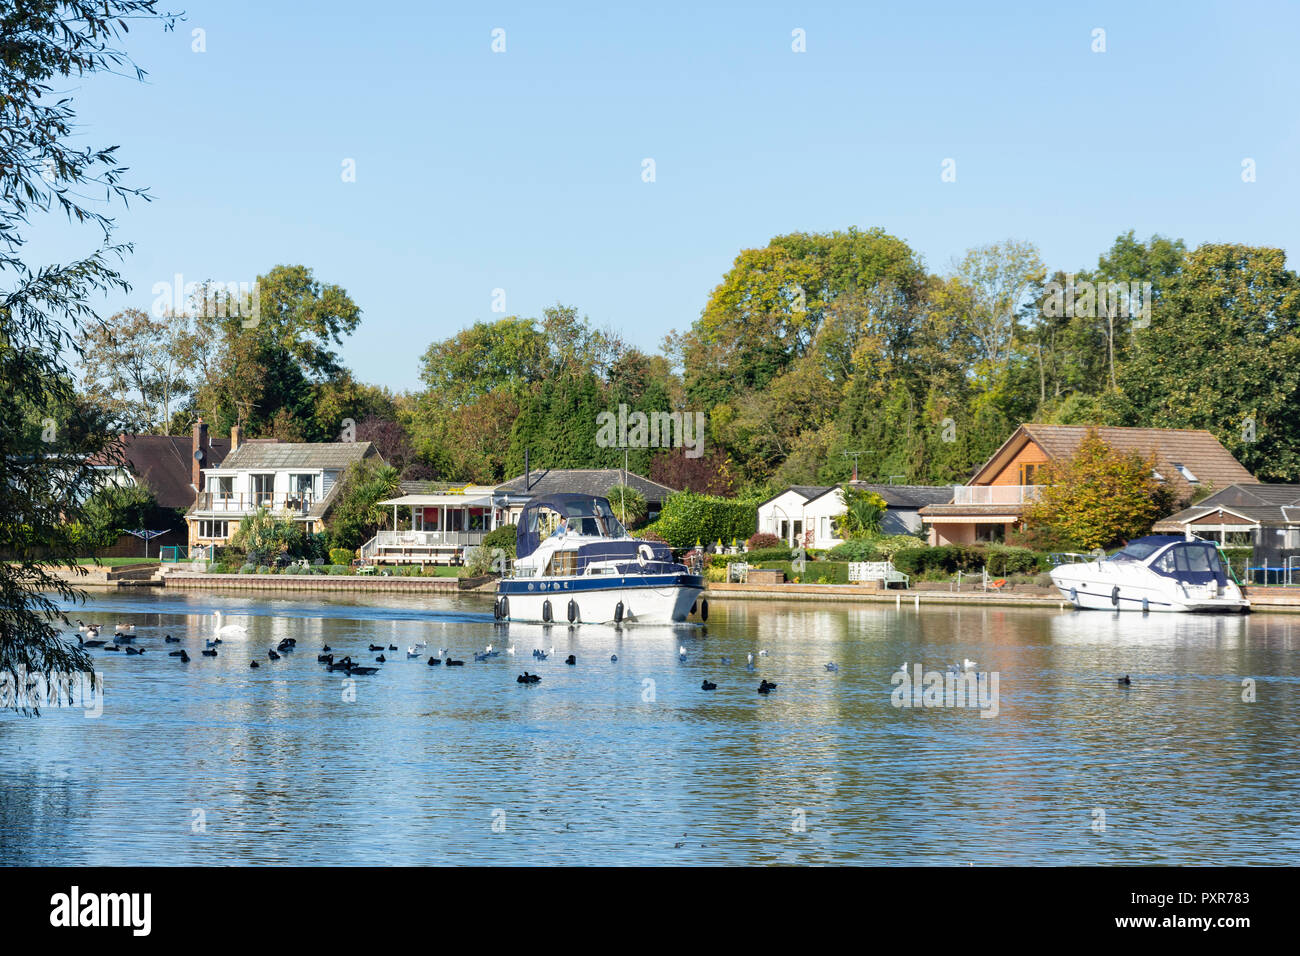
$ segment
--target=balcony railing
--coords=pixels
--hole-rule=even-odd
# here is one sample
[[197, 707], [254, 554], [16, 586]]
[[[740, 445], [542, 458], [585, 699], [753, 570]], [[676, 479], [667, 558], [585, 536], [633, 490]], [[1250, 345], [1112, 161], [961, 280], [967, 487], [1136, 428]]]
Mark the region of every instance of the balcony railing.
[[987, 486], [957, 486], [954, 490], [953, 505], [1016, 505], [1035, 500], [1040, 496], [1043, 485], [989, 485]]
[[198, 495], [195, 510], [217, 514], [250, 514], [264, 507], [270, 511], [287, 511], [302, 514], [307, 514], [315, 503], [315, 497], [308, 493], [275, 494], [271, 493], [235, 493], [203, 492]]
[[379, 531], [373, 541], [377, 549], [419, 549], [475, 546], [482, 543], [486, 531]]

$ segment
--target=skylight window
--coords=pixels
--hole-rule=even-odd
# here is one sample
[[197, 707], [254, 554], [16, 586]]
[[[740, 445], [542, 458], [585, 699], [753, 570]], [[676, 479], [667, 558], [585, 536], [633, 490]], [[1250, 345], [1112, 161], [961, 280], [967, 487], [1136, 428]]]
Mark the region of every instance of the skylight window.
[[1176, 462], [1172, 462], [1174, 467], [1185, 480], [1192, 484], [1198, 484], [1199, 480], [1185, 465]]

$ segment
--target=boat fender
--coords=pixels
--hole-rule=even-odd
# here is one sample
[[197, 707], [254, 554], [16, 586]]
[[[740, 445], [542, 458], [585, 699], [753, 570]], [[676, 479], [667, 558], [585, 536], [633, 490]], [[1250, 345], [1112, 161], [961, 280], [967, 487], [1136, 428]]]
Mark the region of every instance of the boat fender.
[[654, 552], [652, 548], [649, 544], [643, 543], [637, 547], [637, 557], [640, 567], [643, 568], [654, 558]]
[[1113, 586], [1111, 594], [1111, 601], [1112, 605], [1118, 607], [1120, 598], [1119, 599], [1120, 591], [1119, 586]]
[[1149, 600], [1145, 596], [1142, 600], [1142, 610], [1144, 614], [1149, 613]]
[[501, 612], [501, 619], [504, 620], [508, 619], [509, 611], [508, 597], [503, 595], [500, 600]]
[[494, 620], [500, 621], [502, 616], [501, 609], [502, 598], [498, 597], [494, 603]]
[[691, 610], [690, 609], [690, 614], [695, 614], [697, 611], [698, 602], [693, 602]]
[[568, 623], [573, 624], [578, 616], [578, 608], [574, 599], [570, 599], [568, 603], [567, 611]]
[[1072, 603], [1077, 606], [1079, 602], [1078, 601], [1077, 589], [1071, 587], [1069, 594], [1069, 598]]
[[700, 603], [700, 613], [702, 621], [707, 621], [709, 612], [708, 602], [707, 599], [702, 599]]
[[552, 608], [550, 600], [548, 599], [544, 601], [542, 608], [542, 618], [545, 623], [550, 623], [552, 620]]
[[619, 601], [616, 605], [614, 612], [614, 619], [615, 623], [621, 623], [624, 616], [624, 605], [622, 601]]

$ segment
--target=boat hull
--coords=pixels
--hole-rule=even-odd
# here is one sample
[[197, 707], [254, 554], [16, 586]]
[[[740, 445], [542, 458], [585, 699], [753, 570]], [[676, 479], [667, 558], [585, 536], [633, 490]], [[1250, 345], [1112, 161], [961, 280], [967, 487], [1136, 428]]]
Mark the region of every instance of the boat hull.
[[690, 621], [694, 610], [698, 620], [706, 615], [706, 602], [702, 601], [703, 579], [687, 573], [637, 576], [589, 576], [505, 579], [499, 584], [497, 592], [498, 616], [507, 621], [565, 624], [570, 623], [570, 605], [573, 610], [572, 623], [630, 623], [669, 624]]
[[[1095, 565], [1075, 565], [1055, 568], [1051, 574], [1054, 583], [1063, 597], [1079, 609], [1163, 613], [1241, 613], [1250, 611], [1250, 604], [1231, 581], [1226, 588], [1184, 585], [1145, 571], [1120, 578], [1095, 569]], [[1074, 568], [1094, 569], [1092, 573]]]

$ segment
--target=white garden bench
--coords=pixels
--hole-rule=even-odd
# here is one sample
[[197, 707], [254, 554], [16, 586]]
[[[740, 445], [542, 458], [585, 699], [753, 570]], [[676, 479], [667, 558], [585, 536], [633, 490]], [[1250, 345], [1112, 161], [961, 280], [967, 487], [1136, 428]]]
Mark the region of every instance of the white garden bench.
[[895, 584], [902, 584], [905, 588], [910, 586], [910, 580], [909, 576], [897, 570], [889, 560], [882, 562], [850, 562], [848, 569], [848, 578], [850, 582], [883, 581], [885, 587]]

